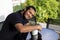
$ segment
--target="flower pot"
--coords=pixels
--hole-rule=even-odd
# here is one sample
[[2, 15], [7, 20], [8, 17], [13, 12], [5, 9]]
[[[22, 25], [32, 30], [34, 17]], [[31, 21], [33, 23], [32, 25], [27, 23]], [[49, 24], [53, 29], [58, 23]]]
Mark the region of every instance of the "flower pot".
[[47, 23], [39, 23], [41, 22], [37, 23], [41, 26], [43, 27], [41, 28], [46, 28], [47, 27]]

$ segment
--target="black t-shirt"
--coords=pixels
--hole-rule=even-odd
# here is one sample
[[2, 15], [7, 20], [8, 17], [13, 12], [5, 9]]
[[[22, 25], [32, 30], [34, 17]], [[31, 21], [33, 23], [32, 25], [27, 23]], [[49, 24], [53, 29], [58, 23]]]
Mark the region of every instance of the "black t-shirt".
[[[20, 40], [25, 39], [27, 35], [27, 33], [23, 33], [17, 32], [19, 31], [15, 28], [15, 24], [20, 23], [24, 24], [23, 25], [29, 22], [28, 21], [28, 20], [24, 18], [20, 11], [13, 13], [7, 16], [6, 20], [5, 20], [1, 31], [3, 35], [5, 39], [6, 40], [6, 39], [10, 40], [11, 39], [12, 40], [16, 40], [14, 39]], [[5, 35], [6, 36], [4, 36], [4, 35]], [[10, 39], [9, 39], [9, 38], [10, 38]]]

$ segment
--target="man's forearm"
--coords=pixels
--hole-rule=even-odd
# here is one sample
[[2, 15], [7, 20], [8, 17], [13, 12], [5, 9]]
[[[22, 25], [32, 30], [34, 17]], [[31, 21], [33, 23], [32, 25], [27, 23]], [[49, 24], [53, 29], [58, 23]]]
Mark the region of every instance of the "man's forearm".
[[22, 33], [30, 32], [34, 30], [38, 30], [38, 27], [32, 26], [23, 26], [20, 30], [21, 34]]
[[15, 25], [16, 29], [20, 32], [23, 33], [30, 32], [34, 30], [43, 30], [41, 29], [43, 28], [38, 25], [33, 26], [27, 25], [23, 25], [19, 23]]

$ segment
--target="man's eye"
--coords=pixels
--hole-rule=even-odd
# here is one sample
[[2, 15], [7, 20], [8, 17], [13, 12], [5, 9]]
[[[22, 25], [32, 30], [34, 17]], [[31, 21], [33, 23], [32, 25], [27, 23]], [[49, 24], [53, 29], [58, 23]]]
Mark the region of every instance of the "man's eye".
[[29, 13], [33, 16], [34, 16], [30, 11]]

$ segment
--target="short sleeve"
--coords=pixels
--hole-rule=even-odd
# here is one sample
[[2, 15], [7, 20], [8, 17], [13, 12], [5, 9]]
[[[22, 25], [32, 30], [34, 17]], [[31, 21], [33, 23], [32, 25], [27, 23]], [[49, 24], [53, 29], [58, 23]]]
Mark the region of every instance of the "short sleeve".
[[17, 14], [16, 15], [12, 15], [11, 24], [15, 25], [15, 24], [19, 23], [23, 23], [23, 20], [21, 16]]

